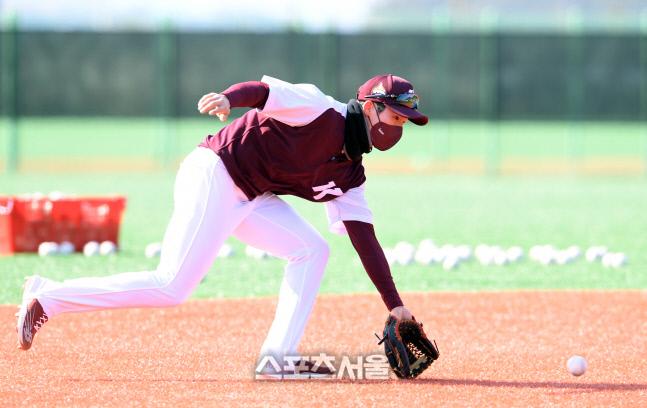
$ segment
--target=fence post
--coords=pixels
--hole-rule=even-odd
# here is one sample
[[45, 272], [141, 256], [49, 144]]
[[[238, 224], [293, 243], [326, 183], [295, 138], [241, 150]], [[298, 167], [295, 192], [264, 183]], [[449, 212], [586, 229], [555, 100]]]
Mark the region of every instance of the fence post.
[[333, 31], [320, 34], [319, 39], [319, 43], [320, 57], [319, 61], [321, 69], [321, 79], [322, 89], [326, 94], [338, 99], [339, 97], [339, 77], [340, 73], [339, 68], [339, 34]]
[[582, 16], [578, 8], [573, 8], [568, 16], [567, 23], [567, 31], [569, 35], [567, 63], [567, 98], [569, 129], [567, 143], [568, 160], [571, 171], [578, 170], [583, 149], [583, 127], [582, 120], [584, 116], [583, 108], [584, 98], [584, 74], [583, 69], [584, 65], [583, 58], [584, 55], [583, 44]]
[[647, 7], [641, 12], [640, 39], [640, 71], [641, 75], [640, 88], [640, 119], [642, 123], [643, 132], [643, 171], [645, 176], [647, 176]]
[[434, 125], [432, 129], [431, 146], [432, 160], [447, 162], [451, 154], [450, 149], [450, 134], [448, 122], [450, 116], [449, 97], [451, 86], [450, 59], [450, 37], [451, 17], [447, 11], [437, 9], [433, 12], [431, 21], [433, 36], [433, 57], [432, 66], [436, 67], [435, 72], [432, 72], [432, 77], [437, 79], [432, 83], [436, 86], [432, 91], [432, 101], [433, 111], [436, 117]]
[[2, 71], [2, 83], [1, 81], [3, 103], [5, 111], [4, 114], [6, 122], [7, 140], [6, 162], [5, 167], [7, 172], [12, 173], [18, 171], [19, 165], [18, 113], [18, 75], [19, 71], [18, 66], [18, 28], [17, 17], [13, 15], [5, 21], [2, 45], [1, 67]]
[[169, 169], [174, 165], [174, 161], [177, 154], [175, 139], [176, 133], [175, 129], [176, 125], [175, 120], [177, 115], [176, 108], [177, 68], [177, 51], [176, 36], [171, 19], [166, 19], [160, 25], [157, 35], [157, 79], [156, 83], [157, 105], [159, 124], [160, 138], [153, 138], [159, 143], [161, 167], [164, 169]]
[[480, 106], [482, 125], [482, 132], [485, 148], [485, 172], [490, 175], [498, 175], [500, 170], [500, 145], [498, 123], [499, 115], [498, 102], [498, 61], [499, 57], [498, 42], [499, 33], [498, 20], [498, 13], [491, 9], [485, 9], [481, 15], [480, 73]]

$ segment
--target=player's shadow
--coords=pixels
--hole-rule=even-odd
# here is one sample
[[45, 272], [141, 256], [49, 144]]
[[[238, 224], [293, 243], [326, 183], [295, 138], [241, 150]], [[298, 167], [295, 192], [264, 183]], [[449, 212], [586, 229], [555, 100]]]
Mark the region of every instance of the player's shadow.
[[575, 383], [567, 382], [567, 383], [551, 381], [539, 382], [517, 381], [478, 380], [466, 379], [438, 379], [421, 378], [412, 380], [404, 380], [407, 381], [438, 385], [446, 385], [451, 386], [462, 385], [488, 387], [515, 388], [548, 388], [568, 390], [584, 392], [607, 391], [636, 391], [647, 390], [647, 384], [635, 383]]

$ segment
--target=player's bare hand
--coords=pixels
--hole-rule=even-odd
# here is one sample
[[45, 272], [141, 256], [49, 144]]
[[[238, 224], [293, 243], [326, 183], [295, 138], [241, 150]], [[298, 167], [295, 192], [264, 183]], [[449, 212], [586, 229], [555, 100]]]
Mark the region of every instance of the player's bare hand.
[[399, 306], [391, 310], [390, 314], [395, 317], [399, 320], [412, 320], [413, 318], [411, 313], [408, 309], [403, 306]]
[[230, 104], [228, 98], [224, 95], [216, 93], [210, 93], [205, 95], [199, 100], [198, 107], [199, 111], [203, 114], [208, 112], [210, 116], [217, 115], [223, 123], [227, 118], [230, 112]]

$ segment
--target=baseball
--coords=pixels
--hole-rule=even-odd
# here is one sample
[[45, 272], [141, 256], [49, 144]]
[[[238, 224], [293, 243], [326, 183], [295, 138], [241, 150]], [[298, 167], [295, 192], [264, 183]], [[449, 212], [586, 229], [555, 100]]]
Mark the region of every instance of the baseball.
[[270, 254], [263, 250], [256, 248], [252, 246], [248, 245], [246, 248], [245, 252], [246, 256], [259, 260], [268, 258]]
[[98, 242], [94, 241], [89, 241], [84, 245], [83, 252], [86, 257], [90, 257], [98, 255], [99, 253], [100, 244]]
[[220, 249], [217, 255], [218, 258], [228, 258], [234, 255], [234, 250], [233, 246], [230, 245], [225, 243]]
[[620, 267], [627, 264], [627, 257], [624, 253], [620, 252], [619, 253], [615, 253], [612, 262], [612, 266], [616, 268]]
[[61, 254], [68, 255], [74, 253], [76, 249], [73, 243], [69, 241], [64, 241], [60, 243], [59, 248], [59, 253]]
[[432, 249], [421, 248], [416, 251], [414, 258], [416, 262], [424, 265], [428, 265], [432, 263], [434, 259]]
[[467, 245], [461, 245], [456, 248], [456, 253], [462, 262], [463, 261], [468, 261], [472, 259], [473, 253], [471, 248]]
[[496, 247], [493, 251], [493, 260], [496, 265], [505, 265], [508, 263], [508, 259], [507, 252], [501, 249], [496, 249]]
[[443, 267], [445, 270], [449, 270], [454, 269], [458, 267], [460, 263], [460, 259], [459, 257], [454, 255], [449, 255], [451, 256], [446, 257], [443, 262]]
[[570, 374], [577, 376], [581, 376], [586, 372], [587, 368], [587, 362], [583, 357], [579, 356], [572, 356], [567, 362], [567, 368]]
[[415, 256], [416, 250], [415, 246], [405, 241], [400, 241], [395, 245], [394, 249], [397, 259], [397, 263], [403, 265], [407, 265], [413, 262]]
[[390, 248], [383, 248], [384, 254], [389, 265], [392, 266], [396, 264], [397, 262], [397, 257], [395, 252], [394, 249]]
[[521, 247], [517, 246], [511, 246], [506, 252], [507, 257], [509, 262], [517, 262], [523, 259], [524, 253], [523, 249]]
[[44, 257], [45, 256], [49, 256], [54, 255], [58, 253], [58, 245], [54, 242], [44, 242], [39, 245], [38, 250], [39, 255]]
[[99, 248], [99, 252], [100, 254], [105, 256], [106, 255], [114, 254], [117, 250], [117, 248], [116, 244], [111, 241], [105, 241], [100, 244]]
[[155, 242], [147, 245], [145, 249], [145, 256], [148, 258], [153, 258], [161, 255], [162, 243], [160, 242]]

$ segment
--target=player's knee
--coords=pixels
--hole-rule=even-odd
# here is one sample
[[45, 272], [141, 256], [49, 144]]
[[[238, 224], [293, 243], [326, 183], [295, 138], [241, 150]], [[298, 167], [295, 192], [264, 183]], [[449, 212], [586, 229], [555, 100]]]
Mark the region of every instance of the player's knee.
[[180, 284], [180, 281], [176, 280], [174, 276], [169, 276], [168, 278], [161, 280], [159, 289], [162, 307], [177, 307], [187, 301], [192, 292], [192, 288]]
[[307, 247], [306, 251], [309, 257], [317, 258], [321, 262], [327, 262], [330, 254], [330, 248], [328, 244], [323, 237], [319, 236], [312, 236], [307, 242]]
[[174, 290], [171, 288], [167, 288], [165, 295], [165, 299], [164, 304], [165, 307], [176, 307], [181, 305], [189, 299], [191, 293], [186, 291]]

